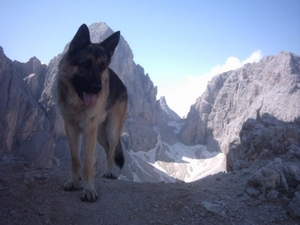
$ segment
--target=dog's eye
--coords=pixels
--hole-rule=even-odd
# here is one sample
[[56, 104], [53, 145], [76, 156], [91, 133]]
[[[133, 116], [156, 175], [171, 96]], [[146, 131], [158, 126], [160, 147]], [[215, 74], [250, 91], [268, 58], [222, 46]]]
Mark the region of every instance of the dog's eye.
[[80, 63], [80, 66], [86, 69], [87, 69], [91, 68], [92, 62], [89, 60], [85, 61], [84, 61]]

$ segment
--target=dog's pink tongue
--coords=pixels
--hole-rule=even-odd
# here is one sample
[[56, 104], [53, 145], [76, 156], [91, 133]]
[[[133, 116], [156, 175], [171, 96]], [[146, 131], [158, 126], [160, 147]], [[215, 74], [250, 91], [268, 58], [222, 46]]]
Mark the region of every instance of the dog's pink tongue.
[[95, 104], [97, 97], [97, 95], [93, 94], [84, 93], [83, 96], [83, 101], [86, 106], [91, 106]]

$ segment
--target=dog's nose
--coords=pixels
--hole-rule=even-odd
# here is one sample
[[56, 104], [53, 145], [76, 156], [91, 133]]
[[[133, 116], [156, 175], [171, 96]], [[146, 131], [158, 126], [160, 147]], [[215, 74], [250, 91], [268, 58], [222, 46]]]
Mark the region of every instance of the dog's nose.
[[92, 83], [90, 87], [91, 93], [97, 94], [101, 91], [102, 87], [102, 85], [97, 83], [93, 83], [93, 85]]

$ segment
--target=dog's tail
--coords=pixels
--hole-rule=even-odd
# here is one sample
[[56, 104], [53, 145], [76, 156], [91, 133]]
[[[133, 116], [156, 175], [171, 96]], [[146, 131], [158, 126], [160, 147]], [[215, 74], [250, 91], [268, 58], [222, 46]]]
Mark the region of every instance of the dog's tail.
[[115, 150], [115, 155], [114, 160], [117, 166], [118, 166], [121, 170], [124, 164], [124, 160], [125, 162], [124, 157], [122, 147], [120, 139], [119, 140]]

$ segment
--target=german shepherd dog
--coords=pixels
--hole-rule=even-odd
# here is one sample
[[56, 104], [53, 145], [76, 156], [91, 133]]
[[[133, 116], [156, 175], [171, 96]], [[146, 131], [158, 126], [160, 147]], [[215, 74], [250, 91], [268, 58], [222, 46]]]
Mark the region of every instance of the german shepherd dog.
[[[78, 30], [70, 44], [68, 50], [63, 57], [59, 64], [57, 82], [57, 100], [59, 109], [64, 121], [65, 129], [68, 139], [72, 164], [72, 173], [71, 177], [64, 186], [64, 190], [69, 191], [82, 189], [83, 192], [80, 200], [85, 201], [93, 202], [97, 200], [97, 193], [94, 187], [94, 156], [96, 139], [106, 152], [107, 160], [107, 170], [103, 177], [115, 179], [116, 175], [112, 172], [114, 165], [114, 161], [121, 169], [124, 164], [124, 158], [120, 141], [121, 131], [126, 117], [128, 97], [126, 88], [117, 75], [108, 67], [120, 37], [120, 31], [116, 32], [99, 44], [91, 43], [89, 31], [87, 26], [84, 23]], [[81, 161], [80, 157], [81, 143], [82, 136], [85, 136], [85, 154], [82, 178], [81, 181]]]

